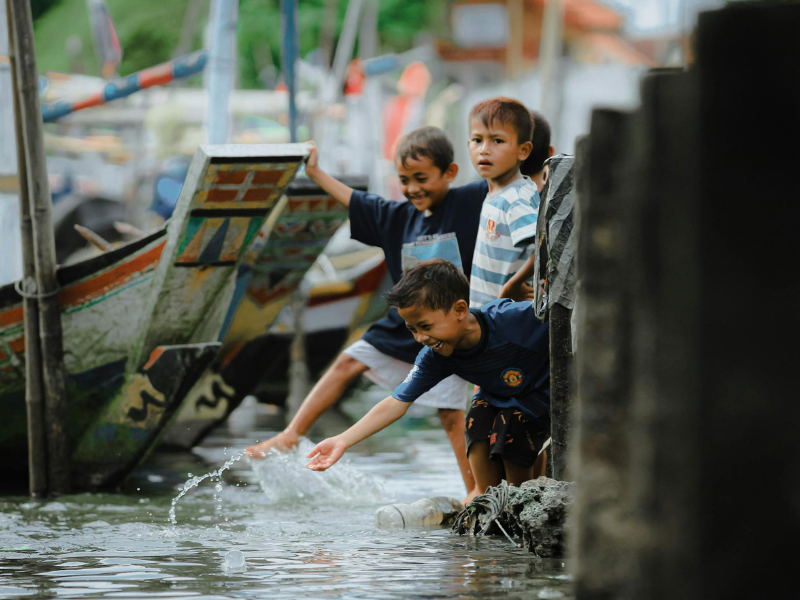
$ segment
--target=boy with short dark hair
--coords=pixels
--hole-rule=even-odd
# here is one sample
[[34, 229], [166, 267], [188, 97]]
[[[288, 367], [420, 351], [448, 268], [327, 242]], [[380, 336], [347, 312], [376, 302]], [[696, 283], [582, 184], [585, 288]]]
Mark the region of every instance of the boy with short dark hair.
[[[351, 237], [366, 244], [382, 247], [390, 274], [396, 284], [404, 270], [423, 260], [437, 256], [450, 260], [466, 273], [470, 273], [480, 212], [488, 187], [483, 181], [456, 188], [449, 188], [459, 169], [453, 161], [453, 148], [445, 133], [435, 127], [423, 127], [411, 132], [400, 141], [396, 153], [396, 164], [402, 190], [409, 202], [389, 201], [374, 195], [354, 190], [327, 174], [318, 167], [316, 150], [312, 143], [306, 171], [309, 177], [340, 202], [349, 207]], [[272, 448], [287, 449], [293, 447], [323, 413], [337, 401], [352, 380], [362, 374], [389, 389], [396, 387], [410, 371], [421, 347], [410, 334], [396, 309], [392, 308], [387, 316], [373, 325], [360, 340], [344, 350], [311, 391], [285, 430], [273, 438], [246, 449], [251, 457], [259, 458]], [[467, 459], [463, 434], [466, 382], [455, 376], [443, 380], [420, 399], [420, 404], [436, 408], [453, 447], [468, 492], [475, 486]]]
[[469, 308], [470, 283], [460, 270], [447, 260], [433, 259], [418, 264], [405, 272], [402, 279], [387, 296], [417, 341], [425, 346], [418, 355], [414, 367], [392, 395], [383, 400], [358, 422], [340, 435], [324, 440], [309, 453], [308, 469], [325, 470], [334, 464], [348, 448], [381, 430], [405, 414], [411, 403], [447, 376], [458, 375], [479, 386], [467, 419], [466, 432], [469, 460], [479, 491], [499, 484], [504, 474], [508, 482], [517, 486], [533, 477], [534, 464], [550, 431], [549, 350], [548, 326], [539, 322], [532, 303], [498, 299], [478, 308]]
[[549, 168], [543, 164], [554, 155], [555, 149], [551, 142], [551, 128], [548, 122], [542, 114], [536, 111], [530, 110], [534, 125], [533, 134], [531, 139], [532, 145], [531, 153], [521, 166], [521, 173], [526, 176], [530, 177], [532, 181], [536, 184], [538, 191], [541, 194], [548, 177]]
[[470, 115], [470, 158], [476, 170], [487, 182], [489, 192], [483, 205], [470, 278], [470, 306], [479, 306], [501, 297], [520, 301], [533, 299], [533, 289], [529, 282], [534, 272], [533, 253], [540, 200], [537, 187], [531, 179], [520, 172], [520, 168], [529, 156], [533, 147], [534, 122], [530, 111], [517, 100], [497, 96], [474, 105]]

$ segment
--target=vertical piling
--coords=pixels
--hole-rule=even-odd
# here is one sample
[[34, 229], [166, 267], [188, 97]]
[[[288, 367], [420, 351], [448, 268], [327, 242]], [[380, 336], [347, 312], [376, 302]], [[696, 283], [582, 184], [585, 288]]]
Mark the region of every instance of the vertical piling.
[[[32, 497], [41, 497], [47, 494], [46, 430], [43, 403], [43, 387], [41, 367], [41, 350], [39, 336], [39, 315], [37, 299], [27, 296], [23, 301], [24, 312], [25, 354], [26, 402], [27, 424], [29, 491]], [[35, 266], [33, 246], [33, 229], [30, 208], [20, 100], [17, 83], [17, 59], [14, 44], [10, 1], [3, 0], [5, 13], [7, 18], [9, 38], [9, 58], [13, 96], [15, 133], [16, 140], [18, 188], [20, 207], [20, 221], [23, 263], [23, 276], [25, 281], [35, 281]]]
[[800, 291], [796, 274], [800, 258], [800, 203], [796, 202], [797, 140], [800, 136], [800, 75], [796, 58], [800, 53], [800, 4], [736, 3], [722, 10], [700, 14], [696, 37], [696, 62], [688, 73], [655, 72], [642, 84], [642, 107], [634, 114], [594, 111], [586, 165], [579, 168], [580, 244], [578, 268], [582, 286], [579, 303], [577, 455], [578, 495], [574, 507], [577, 600], [704, 600], [793, 596], [799, 585], [792, 550], [800, 533], [797, 515], [800, 405], [795, 398]]
[[55, 246], [51, 215], [51, 204], [43, 140], [43, 128], [38, 87], [38, 73], [35, 54], [31, 9], [28, 0], [9, 0], [11, 11], [10, 25], [12, 29], [16, 62], [17, 101], [20, 109], [30, 213], [33, 237], [33, 251], [36, 274], [36, 293], [38, 299], [42, 376], [45, 401], [44, 410], [46, 427], [48, 484], [50, 493], [61, 494], [68, 492], [70, 487], [69, 464], [69, 452], [66, 434], [67, 411], [64, 372], [61, 315], [57, 297], [58, 283], [56, 276]]
[[592, 116], [590, 136], [578, 146], [576, 182], [578, 216], [580, 225], [577, 264], [577, 271], [581, 287], [577, 305], [577, 398], [574, 414], [576, 466], [574, 474], [582, 489], [574, 505], [575, 533], [573, 543], [578, 594], [582, 598], [618, 598], [628, 576], [630, 564], [622, 553], [611, 551], [623, 544], [626, 537], [626, 515], [624, 501], [629, 466], [628, 445], [630, 401], [630, 299], [625, 260], [627, 256], [624, 210], [617, 194], [617, 178], [625, 148], [617, 142], [628, 123], [629, 115], [609, 110], [595, 110]]

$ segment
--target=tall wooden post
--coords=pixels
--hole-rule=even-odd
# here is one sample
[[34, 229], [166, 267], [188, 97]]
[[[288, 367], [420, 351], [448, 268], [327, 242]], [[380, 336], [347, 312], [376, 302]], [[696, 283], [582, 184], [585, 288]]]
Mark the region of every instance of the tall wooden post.
[[[29, 493], [35, 497], [44, 496], [47, 492], [46, 438], [43, 405], [43, 387], [41, 369], [41, 356], [39, 338], [39, 315], [37, 301], [30, 297], [24, 299], [24, 330], [26, 342], [25, 361], [27, 423], [29, 478]], [[17, 158], [17, 171], [23, 265], [23, 275], [26, 281], [35, 281], [35, 268], [33, 250], [33, 234], [28, 191], [21, 110], [16, 75], [18, 69], [14, 47], [11, 8], [10, 4], [5, 0], [0, 0], [3, 4], [9, 36], [8, 52], [11, 74], [11, 81], [14, 109], [14, 118]]]
[[20, 109], [21, 130], [24, 140], [24, 163], [26, 167], [27, 193], [29, 200], [29, 216], [32, 220], [33, 247], [39, 315], [39, 338], [41, 342], [42, 378], [45, 396], [44, 410], [45, 416], [49, 493], [60, 494], [69, 492], [69, 458], [66, 431], [66, 399], [64, 375], [61, 318], [57, 297], [58, 283], [56, 276], [55, 246], [51, 215], [51, 199], [49, 189], [43, 140], [43, 128], [38, 88], [38, 81], [30, 4], [27, 0], [8, 0], [11, 10], [9, 23], [13, 38], [16, 63], [17, 102]]

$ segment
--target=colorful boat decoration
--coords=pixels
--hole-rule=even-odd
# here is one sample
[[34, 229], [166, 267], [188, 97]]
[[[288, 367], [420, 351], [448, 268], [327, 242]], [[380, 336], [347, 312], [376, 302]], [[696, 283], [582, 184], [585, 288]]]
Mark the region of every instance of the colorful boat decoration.
[[[162, 445], [186, 449], [193, 447], [216, 425], [226, 419], [258, 382], [264, 366], [272, 360], [273, 353], [267, 341], [268, 332], [311, 267], [325, 248], [332, 236], [347, 219], [347, 209], [308, 179], [294, 181], [281, 201], [282, 210], [274, 212], [263, 237], [256, 241], [247, 252], [239, 268], [236, 286], [219, 339], [222, 344], [221, 352], [190, 392], [183, 406], [163, 437]], [[366, 189], [366, 180], [345, 181], [356, 189]]]
[[[146, 456], [196, 380], [219, 349], [218, 339], [235, 286], [237, 266], [258, 235], [308, 153], [304, 144], [236, 146], [202, 146], [196, 152], [174, 214], [164, 229], [102, 255], [58, 269], [69, 414], [67, 425], [75, 489], [107, 488], [116, 485]], [[27, 455], [24, 366], [23, 308], [13, 283], [0, 288], [0, 450], [4, 457], [0, 470], [0, 489], [10, 486], [18, 487], [19, 479], [27, 477]]]
[[42, 105], [42, 118], [44, 122], [54, 121], [71, 113], [88, 108], [102, 105], [112, 101], [129, 96], [141, 90], [156, 86], [165, 85], [173, 81], [191, 76], [202, 72], [206, 65], [207, 59], [207, 51], [201, 50], [159, 65], [151, 67], [106, 84], [101, 90], [78, 99], [72, 100], [58, 100], [51, 103]]

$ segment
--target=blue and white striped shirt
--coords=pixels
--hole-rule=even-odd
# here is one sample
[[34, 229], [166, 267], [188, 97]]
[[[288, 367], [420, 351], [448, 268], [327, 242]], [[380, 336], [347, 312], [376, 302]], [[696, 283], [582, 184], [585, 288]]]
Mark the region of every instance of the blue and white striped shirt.
[[475, 247], [470, 282], [470, 307], [481, 306], [499, 297], [503, 286], [525, 263], [533, 251], [540, 200], [537, 188], [530, 178], [523, 176], [499, 191], [488, 195], [483, 203], [478, 234]]

